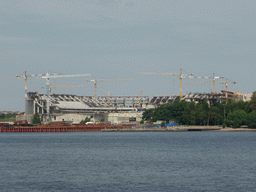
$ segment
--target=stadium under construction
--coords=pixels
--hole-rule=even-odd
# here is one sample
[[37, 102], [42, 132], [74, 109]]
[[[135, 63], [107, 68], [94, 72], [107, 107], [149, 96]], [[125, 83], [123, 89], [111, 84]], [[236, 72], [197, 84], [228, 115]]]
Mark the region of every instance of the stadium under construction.
[[[25, 72], [25, 76], [15, 76], [19, 78], [21, 77], [25, 79], [25, 114], [16, 116], [16, 121], [25, 120], [32, 124], [32, 119], [35, 113], [39, 114], [43, 123], [59, 121], [63, 121], [75, 123], [78, 123], [88, 117], [92, 123], [108, 122], [112, 124], [135, 124], [141, 121], [143, 112], [147, 109], [153, 109], [158, 107], [163, 104], [184, 100], [190, 102], [196, 102], [205, 101], [210, 105], [214, 102], [227, 102], [228, 98], [233, 96], [235, 94], [239, 100], [247, 100], [250, 98], [250, 94], [242, 94], [238, 92], [234, 93], [228, 91], [228, 79], [224, 82], [215, 82], [216, 79], [222, 79], [225, 77], [216, 77], [214, 72], [212, 77], [193, 76], [193, 74], [183, 74], [181, 68], [179, 73], [138, 73], [145, 75], [175, 75], [179, 76], [180, 82], [180, 95], [156, 95], [151, 98], [147, 96], [141, 96], [142, 90], [138, 96], [111, 96], [104, 92], [106, 96], [97, 96], [97, 89], [101, 89], [97, 86], [97, 82], [110, 81], [129, 81], [134, 79], [98, 79], [88, 80], [85, 82], [94, 82], [95, 94], [94, 96], [79, 96], [71, 94], [51, 94], [51, 89], [55, 87], [50, 87], [49, 79], [52, 78], [78, 77], [83, 76], [90, 76], [90, 74], [67, 75], [55, 74], [39, 74], [29, 75]], [[212, 82], [203, 82], [198, 84], [213, 84], [213, 93], [192, 93], [182, 94], [182, 78], [195, 78], [212, 79]], [[46, 79], [46, 87], [40, 87], [46, 89], [47, 94], [40, 94], [37, 92], [27, 92], [27, 77], [37, 77], [40, 79]], [[221, 91], [220, 93], [215, 92], [215, 84], [225, 84], [225, 91]], [[58, 86], [58, 88], [76, 87], [74, 86]], [[229, 82], [233, 84], [237, 82]], [[195, 85], [199, 83], [191, 83]]]
[[[153, 96], [151, 99], [147, 96], [100, 96], [96, 97], [90, 96], [80, 96], [69, 94], [53, 94], [49, 96], [49, 105], [50, 111], [48, 116], [47, 111], [47, 103], [48, 99], [47, 95], [34, 92], [28, 92], [26, 102], [26, 110], [24, 115], [17, 116], [17, 120], [27, 120], [30, 124], [35, 113], [39, 113], [41, 117], [42, 122], [53, 121], [65, 121], [74, 123], [78, 123], [87, 117], [90, 118], [93, 123], [102, 122], [109, 122], [112, 124], [129, 124], [139, 122], [142, 118], [142, 113], [147, 109], [153, 109], [163, 104], [176, 102], [180, 100], [180, 95], [171, 95]], [[220, 93], [190, 93], [182, 96], [182, 100], [193, 102], [205, 101], [211, 104], [215, 101], [220, 102], [227, 100], [225, 90]], [[233, 96], [233, 92], [228, 92], [227, 97]]]

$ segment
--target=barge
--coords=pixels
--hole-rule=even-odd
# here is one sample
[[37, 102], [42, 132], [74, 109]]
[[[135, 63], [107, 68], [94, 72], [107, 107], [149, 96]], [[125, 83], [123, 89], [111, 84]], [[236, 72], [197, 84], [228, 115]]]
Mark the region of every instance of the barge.
[[46, 125], [33, 125], [29, 124], [25, 121], [22, 122], [18, 121], [20, 122], [16, 122], [12, 125], [5, 123], [0, 123], [0, 133], [12, 133], [33, 132], [85, 132], [100, 131], [103, 129], [127, 129], [132, 128], [129, 126], [115, 125], [102, 123], [100, 124], [69, 124], [63, 121], [64, 122], [51, 122], [50, 124]]

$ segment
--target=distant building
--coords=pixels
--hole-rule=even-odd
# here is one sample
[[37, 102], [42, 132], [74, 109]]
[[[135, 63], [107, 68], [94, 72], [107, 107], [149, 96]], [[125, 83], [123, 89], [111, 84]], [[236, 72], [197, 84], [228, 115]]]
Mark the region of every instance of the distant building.
[[237, 100], [246, 101], [250, 101], [253, 94], [251, 93], [247, 94], [243, 93], [240, 92], [242, 91], [236, 91], [238, 92], [234, 92], [234, 95]]
[[18, 111], [0, 111], [0, 114], [16, 114], [16, 115], [21, 113]]

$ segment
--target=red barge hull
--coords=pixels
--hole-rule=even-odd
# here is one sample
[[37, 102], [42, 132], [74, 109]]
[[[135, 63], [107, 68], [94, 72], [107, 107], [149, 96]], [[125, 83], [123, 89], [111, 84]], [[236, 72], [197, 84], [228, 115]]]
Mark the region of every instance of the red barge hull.
[[14, 133], [31, 132], [92, 132], [101, 131], [102, 129], [119, 128], [117, 129], [128, 128], [130, 127], [126, 126], [117, 125], [105, 124], [87, 124], [89, 125], [81, 124], [67, 124], [64, 122], [55, 122], [48, 125], [35, 125], [37, 126], [21, 125], [22, 124], [16, 125], [0, 124], [0, 132], [10, 133]]

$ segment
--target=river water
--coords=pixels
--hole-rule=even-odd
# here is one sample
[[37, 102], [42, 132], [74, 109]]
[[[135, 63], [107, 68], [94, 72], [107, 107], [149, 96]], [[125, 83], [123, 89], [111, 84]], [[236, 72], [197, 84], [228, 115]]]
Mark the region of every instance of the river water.
[[0, 133], [0, 191], [69, 191], [193, 191], [256, 191], [256, 132], [226, 132], [207, 131], [203, 132], [111, 132], [53, 133]]

